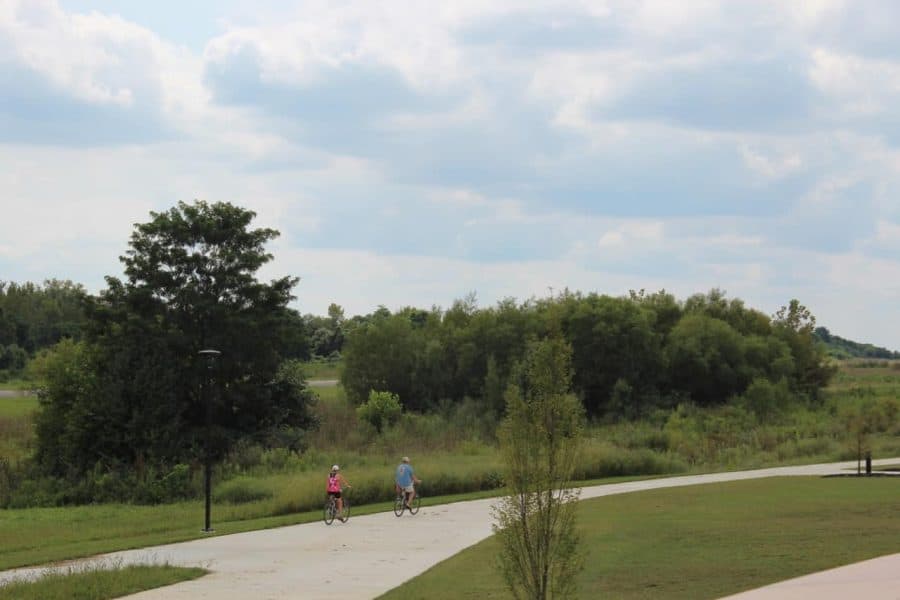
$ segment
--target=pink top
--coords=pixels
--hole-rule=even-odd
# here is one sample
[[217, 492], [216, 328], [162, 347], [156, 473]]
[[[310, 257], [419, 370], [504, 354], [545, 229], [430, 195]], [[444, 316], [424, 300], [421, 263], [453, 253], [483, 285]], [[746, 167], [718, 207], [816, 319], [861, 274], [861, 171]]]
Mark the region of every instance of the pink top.
[[341, 490], [339, 479], [337, 474], [330, 474], [328, 477], [327, 492], [340, 492]]

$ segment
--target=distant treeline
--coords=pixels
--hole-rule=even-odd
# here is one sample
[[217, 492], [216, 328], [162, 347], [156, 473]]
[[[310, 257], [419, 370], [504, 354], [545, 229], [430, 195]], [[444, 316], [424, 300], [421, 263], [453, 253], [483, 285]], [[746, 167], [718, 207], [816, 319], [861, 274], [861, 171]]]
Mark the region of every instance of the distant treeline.
[[55, 279], [46, 281], [41, 285], [28, 282], [21, 284], [0, 281], [0, 374], [22, 371], [29, 358], [37, 351], [55, 344], [64, 338], [79, 339], [86, 324], [84, 305], [85, 291], [81, 285]]
[[370, 390], [395, 392], [406, 409], [429, 410], [466, 400], [479, 404], [487, 416], [500, 413], [504, 405], [503, 394], [527, 341], [559, 334], [572, 345], [575, 390], [592, 416], [636, 417], [656, 408], [669, 408], [688, 401], [703, 406], [723, 404], [750, 392], [764, 404], [795, 397], [814, 401], [833, 373], [823, 346], [814, 335], [815, 318], [795, 299], [772, 317], [744, 305], [740, 299], [728, 299], [722, 291], [715, 290], [680, 301], [665, 291], [654, 293], [636, 292], [620, 297], [566, 291], [551, 298], [518, 302], [508, 299], [488, 308], [478, 308], [473, 298], [457, 301], [448, 310], [406, 308], [395, 313], [383, 308], [345, 331], [343, 383], [351, 401], [364, 402]]
[[828, 329], [824, 327], [817, 327], [814, 332], [816, 337], [826, 346], [828, 354], [833, 357], [838, 359], [861, 358], [888, 359], [900, 359], [900, 352], [892, 351], [885, 348], [863, 343], [855, 342], [830, 333]]
[[[449, 309], [405, 308], [394, 313], [383, 307], [370, 314], [345, 318], [342, 307], [332, 303], [326, 317], [287, 312], [294, 334], [292, 356], [306, 360], [317, 358], [344, 359], [343, 383], [351, 400], [362, 404], [372, 390], [396, 393], [406, 409], [426, 411], [469, 399], [488, 414], [499, 415], [504, 405], [503, 392], [528, 340], [560, 333], [573, 347], [574, 386], [590, 415], [637, 416], [655, 408], [668, 408], [687, 401], [702, 405], [722, 404], [744, 394], [755, 383], [770, 395], [789, 394], [814, 400], [831, 375], [826, 356], [882, 358], [900, 357], [897, 353], [830, 335], [798, 301], [792, 301], [773, 317], [746, 306], [740, 299], [730, 299], [719, 289], [680, 300], [665, 291], [655, 293], [635, 292], [623, 297], [565, 291], [553, 297], [518, 302], [511, 298], [481, 309], [472, 297], [456, 301]], [[69, 281], [48, 280], [41, 284], [0, 283], [0, 376], [20, 371], [31, 356], [65, 338], [80, 339], [86, 326], [84, 287]]]

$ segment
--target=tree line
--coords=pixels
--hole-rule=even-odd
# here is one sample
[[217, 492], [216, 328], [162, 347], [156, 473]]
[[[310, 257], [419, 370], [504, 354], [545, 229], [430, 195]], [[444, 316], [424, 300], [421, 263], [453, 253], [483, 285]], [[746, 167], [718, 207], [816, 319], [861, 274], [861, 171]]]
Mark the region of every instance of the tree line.
[[485, 412], [499, 417], [504, 407], [503, 392], [529, 341], [559, 334], [572, 346], [573, 388], [590, 417], [635, 418], [657, 408], [671, 408], [687, 401], [700, 406], [722, 405], [751, 391], [761, 405], [787, 397], [815, 402], [834, 371], [823, 347], [815, 336], [815, 318], [799, 301], [793, 300], [771, 317], [716, 289], [680, 301], [668, 292], [634, 292], [622, 297], [566, 291], [551, 297], [524, 301], [504, 300], [491, 307], [479, 308], [473, 296], [457, 301], [447, 310], [406, 308], [392, 313], [383, 307], [346, 333], [342, 380], [350, 400], [362, 404], [372, 389], [396, 393], [406, 410], [425, 411], [467, 399], [481, 404]]
[[815, 336], [825, 345], [830, 356], [840, 359], [863, 358], [890, 360], [900, 359], [900, 352], [894, 351], [871, 344], [856, 342], [831, 333], [827, 328], [819, 326], [815, 330]]
[[80, 284], [53, 279], [45, 281], [42, 285], [29, 282], [21, 283], [0, 281], [0, 382], [7, 376], [19, 373], [24, 369], [28, 360], [36, 351], [53, 345], [65, 338], [79, 339], [86, 323], [84, 308], [85, 290]]

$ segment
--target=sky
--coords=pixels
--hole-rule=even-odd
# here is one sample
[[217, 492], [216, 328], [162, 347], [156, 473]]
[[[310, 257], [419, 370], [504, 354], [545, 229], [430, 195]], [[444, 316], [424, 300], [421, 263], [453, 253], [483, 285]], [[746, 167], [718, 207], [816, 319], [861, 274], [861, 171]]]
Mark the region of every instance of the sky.
[[350, 0], [283, 1], [0, 0], [0, 281], [71, 279], [95, 293], [105, 287], [104, 275], [123, 276], [120, 262], [134, 225], [185, 200], [227, 201], [258, 213], [253, 225], [278, 229], [282, 235], [267, 247], [275, 256], [259, 277], [298, 276], [296, 309], [322, 315], [334, 301], [350, 315], [386, 308], [447, 306], [473, 292], [483, 308], [509, 296], [521, 300], [570, 290], [615, 295], [664, 289], [681, 299], [717, 287], [770, 315], [796, 297], [834, 334], [900, 350], [900, 35], [900, 4], [891, 0], [705, 0], [483, 1], [409, 2]]

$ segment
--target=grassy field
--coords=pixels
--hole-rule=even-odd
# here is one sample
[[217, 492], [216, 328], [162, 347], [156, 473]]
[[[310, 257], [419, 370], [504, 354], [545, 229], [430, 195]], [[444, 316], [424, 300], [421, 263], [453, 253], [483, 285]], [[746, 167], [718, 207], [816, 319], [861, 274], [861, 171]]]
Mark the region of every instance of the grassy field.
[[[390, 475], [400, 456], [411, 455], [419, 475], [426, 481], [423, 490], [427, 497], [475, 492], [492, 495], [502, 483], [502, 464], [478, 414], [461, 411], [429, 415], [405, 415], [396, 426], [380, 434], [358, 422], [354, 408], [348, 404], [340, 387], [315, 388], [320, 398], [315, 410], [323, 425], [308, 436], [308, 450], [299, 455], [283, 449], [242, 448], [215, 470], [213, 519], [218, 533], [229, 533], [317, 520], [322, 497], [327, 466], [338, 462], [354, 487], [351, 498], [356, 512], [384, 510], [393, 495]], [[838, 419], [842, 406], [873, 400], [887, 412], [900, 398], [900, 370], [884, 365], [873, 368], [844, 367], [826, 394], [825, 406], [815, 411], [800, 409], [774, 424], [748, 423], [746, 414], [729, 408], [679, 413], [661, 420], [591, 425], [577, 475], [582, 481], [622, 475], [641, 476], [714, 471], [856, 458]], [[0, 510], [0, 569], [200, 537], [201, 499], [156, 506], [117, 504]], [[4, 398], [0, 400], [0, 456], [14, 463], [27, 457], [34, 445], [30, 414], [38, 406], [34, 398]], [[877, 457], [900, 456], [900, 418], [870, 438]]]
[[6, 397], [0, 398], [0, 418], [11, 417], [18, 417], [30, 415], [38, 409], [38, 402], [36, 396], [18, 396], [16, 397]]
[[34, 389], [36, 386], [36, 382], [30, 380], [20, 379], [14, 379], [6, 381], [0, 382], [0, 390], [4, 390], [25, 391]]
[[124, 596], [147, 590], [194, 579], [208, 573], [204, 569], [175, 567], [167, 565], [130, 566], [122, 568], [102, 565], [86, 569], [70, 569], [65, 572], [47, 574], [37, 581], [29, 582], [22, 581], [0, 584], [0, 600], [105, 600]]
[[341, 366], [341, 362], [333, 362], [324, 361], [320, 362], [313, 362], [305, 363], [304, 368], [304, 372], [308, 379], [319, 379], [332, 380], [340, 378]]
[[0, 398], [0, 459], [4, 459], [14, 462], [18, 462], [29, 456], [34, 438], [32, 419], [32, 414], [37, 410], [38, 404], [37, 399], [31, 395], [22, 397]]
[[[582, 502], [578, 523], [583, 536], [586, 566], [578, 578], [580, 598], [651, 599], [659, 598], [690, 599], [715, 598], [812, 572], [900, 551], [900, 478], [773, 478], [768, 479], [675, 488], [593, 499]], [[460, 553], [383, 596], [383, 600], [406, 599], [509, 598], [495, 563], [496, 541], [491, 538]]]

